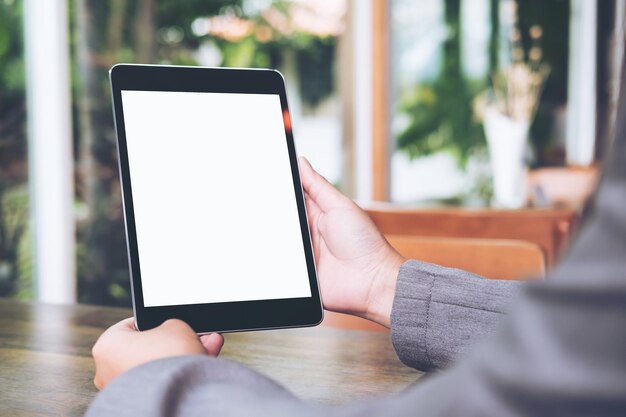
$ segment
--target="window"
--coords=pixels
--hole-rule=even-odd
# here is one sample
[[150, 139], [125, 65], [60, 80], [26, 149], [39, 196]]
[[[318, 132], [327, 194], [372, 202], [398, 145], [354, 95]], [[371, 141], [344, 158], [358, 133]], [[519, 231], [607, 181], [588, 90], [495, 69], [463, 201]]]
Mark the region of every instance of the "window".
[[115, 142], [108, 89], [108, 69], [117, 62], [153, 63], [187, 65], [278, 68], [285, 75], [294, 122], [296, 146], [299, 154], [304, 155], [332, 182], [341, 187], [343, 183], [343, 165], [342, 102], [338, 76], [342, 62], [339, 58], [339, 42], [345, 28], [346, 1], [324, 1], [206, 0], [197, 1], [157, 0], [93, 2], [77, 0], [74, 12], [73, 36], [76, 41], [74, 56], [77, 77], [75, 81], [74, 102], [77, 124], [76, 137], [78, 177], [77, 188], [78, 223], [77, 257], [79, 292], [79, 300], [87, 303], [127, 305], [130, 301], [127, 260], [117, 167]]
[[528, 158], [534, 166], [563, 164], [562, 158], [564, 122], [563, 118], [567, 87], [569, 8], [568, 1], [458, 0], [418, 1], [392, 0], [391, 5], [390, 29], [391, 35], [391, 76], [393, 88], [390, 123], [393, 146], [390, 164], [391, 177], [390, 200], [401, 203], [471, 205], [489, 205], [490, 170], [483, 129], [473, 110], [474, 99], [492, 84], [492, 76], [511, 61], [512, 39], [517, 26], [521, 37], [521, 48], [527, 57], [531, 48], [530, 27], [539, 28], [542, 59], [551, 69], [531, 131], [532, 151]]
[[[623, 1], [549, 0], [175, 0], [48, 1], [0, 0], [0, 294], [28, 298], [36, 292], [41, 300], [126, 305], [130, 302], [126, 248], [108, 84], [108, 68], [119, 62], [220, 66], [278, 67], [286, 77], [297, 147], [328, 180], [365, 205], [374, 199], [404, 204], [488, 206], [491, 189], [489, 159], [480, 123], [474, 118], [474, 98], [491, 84], [491, 74], [512, 58], [510, 43], [515, 15], [519, 21], [521, 47], [526, 55], [533, 46], [529, 30], [536, 25], [541, 29], [541, 54], [551, 69], [531, 131], [532, 151], [526, 156], [533, 167], [588, 163], [603, 148], [601, 139], [610, 133], [623, 50]], [[52, 197], [54, 210], [36, 201]]]

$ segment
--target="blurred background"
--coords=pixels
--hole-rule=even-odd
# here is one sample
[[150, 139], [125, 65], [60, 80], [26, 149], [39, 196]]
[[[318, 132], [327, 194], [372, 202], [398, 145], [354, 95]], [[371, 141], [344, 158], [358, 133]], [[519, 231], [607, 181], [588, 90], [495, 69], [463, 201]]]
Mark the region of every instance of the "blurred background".
[[[334, 184], [368, 210], [386, 234], [400, 234], [397, 224], [385, 227], [384, 214], [414, 213], [428, 236], [520, 239], [538, 244], [549, 268], [564, 246], [594, 185], [599, 162], [607, 149], [613, 122], [623, 48], [624, 0], [255, 0], [0, 0], [0, 297], [130, 306], [128, 268], [108, 77], [108, 68], [119, 62], [210, 66], [278, 68], [286, 77], [297, 150]], [[462, 219], [454, 232], [441, 223], [441, 214], [484, 219], [470, 225]], [[514, 228], [532, 229], [532, 224], [540, 226], [535, 237]], [[515, 136], [521, 139], [518, 151], [513, 145]], [[501, 137], [513, 138], [500, 147]], [[477, 231], [494, 229], [484, 237]]]

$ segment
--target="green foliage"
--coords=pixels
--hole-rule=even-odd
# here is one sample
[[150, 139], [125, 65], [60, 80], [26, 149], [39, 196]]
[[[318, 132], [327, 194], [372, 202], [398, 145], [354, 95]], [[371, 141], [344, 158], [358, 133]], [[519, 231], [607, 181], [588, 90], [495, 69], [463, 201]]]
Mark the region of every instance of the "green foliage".
[[257, 44], [252, 37], [247, 37], [235, 43], [224, 43], [221, 49], [223, 56], [223, 65], [229, 67], [250, 67], [255, 62], [269, 63], [269, 56], [263, 51], [257, 48]]
[[[236, 42], [218, 38], [214, 40], [223, 54], [223, 60], [222, 65], [236, 67], [280, 67], [285, 53], [293, 53], [295, 57], [299, 92], [304, 102], [312, 107], [316, 106], [334, 91], [333, 62], [337, 44], [337, 38], [333, 36], [321, 36], [303, 31], [295, 31], [286, 35], [273, 27], [263, 14], [250, 16], [246, 15], [237, 4], [227, 8], [228, 11], [249, 22], [256, 28], [264, 29], [272, 34], [270, 38], [262, 41], [259, 40], [255, 30]], [[272, 6], [274, 10], [284, 15], [284, 19], [288, 21], [289, 1], [280, 0], [273, 2]]]
[[0, 117], [6, 113], [11, 105], [21, 100], [23, 103], [25, 92], [25, 82], [22, 33], [22, 2], [18, 0], [12, 2], [4, 1], [0, 1], [0, 113]]
[[14, 298], [21, 300], [31, 300], [34, 296], [33, 268], [32, 255], [33, 251], [32, 244], [32, 234], [30, 229], [31, 225], [30, 222], [27, 222], [21, 238], [17, 248], [17, 281], [14, 290]]
[[430, 155], [443, 151], [448, 151], [454, 154], [460, 165], [464, 166], [474, 149], [484, 144], [484, 136], [482, 128], [473, 118], [471, 106], [472, 97], [464, 83], [455, 83], [454, 80], [447, 81], [443, 78], [430, 83], [417, 86], [413, 96], [406, 99], [401, 108], [402, 112], [410, 116], [411, 120], [407, 128], [397, 136], [397, 147], [408, 154], [410, 158]]
[[[465, 166], [470, 154], [484, 147], [484, 134], [479, 124], [473, 120], [471, 104], [473, 99], [485, 86], [484, 80], [468, 80], [462, 75], [459, 49], [461, 41], [460, 0], [445, 0], [445, 17], [449, 35], [443, 46], [443, 61], [442, 70], [437, 79], [415, 87], [413, 91], [401, 98], [400, 111], [410, 118], [409, 126], [397, 136], [397, 147], [413, 158], [432, 154], [441, 151], [449, 151], [455, 155], [461, 166]], [[567, 83], [568, 39], [570, 6], [568, 0], [519, 0], [519, 22], [523, 48], [526, 55], [532, 45], [529, 35], [530, 26], [539, 25], [543, 30], [542, 44], [543, 56], [542, 61], [550, 67], [551, 73], [547, 80], [531, 130], [531, 141], [538, 153], [539, 162], [552, 145], [554, 118], [554, 110], [566, 103]], [[490, 15], [491, 27], [488, 49], [490, 74], [497, 69], [500, 31], [499, 18], [499, 0], [490, 0], [491, 11]]]
[[0, 56], [4, 56], [9, 48], [11, 41], [11, 35], [10, 31], [11, 27], [11, 23], [10, 19], [8, 15], [7, 6], [4, 4], [0, 4], [0, 10], [2, 10], [0, 13]]
[[484, 136], [481, 126], [473, 119], [472, 100], [477, 91], [463, 75], [461, 67], [460, 46], [460, 0], [446, 0], [446, 18], [449, 34], [443, 45], [443, 61], [442, 70], [438, 78], [431, 82], [418, 85], [413, 93], [405, 97], [400, 107], [400, 111], [410, 117], [410, 122], [407, 128], [397, 136], [397, 148], [408, 154], [410, 158], [429, 155], [442, 151], [448, 151], [454, 154], [461, 166], [465, 166], [469, 157], [474, 149], [484, 145]]
[[14, 295], [19, 292], [23, 293], [29, 290], [31, 283], [30, 275], [24, 275], [30, 273], [31, 265], [29, 246], [24, 247], [28, 222], [28, 197], [27, 186], [15, 186], [1, 194], [0, 207], [0, 295]]
[[22, 1], [0, 1], [0, 220], [0, 296], [18, 296], [24, 298], [32, 294], [30, 280], [31, 258], [28, 243], [28, 207], [26, 150], [27, 146], [26, 131], [25, 86], [22, 34]]
[[156, 18], [160, 27], [175, 26], [182, 28], [184, 35], [183, 41], [186, 46], [193, 47], [198, 46], [198, 38], [194, 36], [191, 30], [191, 25], [197, 17], [206, 16], [211, 16], [219, 14], [232, 13], [240, 15], [244, 13], [241, 9], [242, 0], [186, 0], [182, 1], [168, 0], [160, 0], [156, 2]]
[[[549, 153], [549, 148], [553, 146], [554, 113], [556, 109], [565, 104], [567, 99], [568, 66], [569, 48], [569, 30], [570, 0], [524, 0], [519, 2], [519, 21], [523, 47], [527, 55], [532, 44], [529, 34], [530, 27], [537, 24], [543, 29], [542, 44], [543, 56], [542, 60], [550, 69], [550, 75], [546, 81], [535, 119], [531, 126], [530, 137], [532, 143], [538, 154], [539, 163], [544, 162], [544, 153]], [[600, 25], [608, 23], [600, 22]]]
[[304, 46], [299, 46], [296, 51], [296, 60], [298, 73], [300, 94], [307, 103], [314, 107], [333, 92], [334, 88], [333, 80], [332, 67], [333, 57], [335, 53], [336, 45], [336, 38], [330, 37], [325, 38], [314, 38], [308, 39]]

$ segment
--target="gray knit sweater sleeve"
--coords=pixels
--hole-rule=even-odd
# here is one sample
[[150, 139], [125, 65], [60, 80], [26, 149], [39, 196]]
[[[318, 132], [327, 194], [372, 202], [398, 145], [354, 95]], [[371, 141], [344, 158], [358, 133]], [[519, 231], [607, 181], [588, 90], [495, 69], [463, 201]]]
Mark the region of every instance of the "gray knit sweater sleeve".
[[494, 332], [502, 314], [507, 311], [510, 303], [520, 286], [520, 282], [499, 280], [489, 280], [464, 271], [412, 260], [402, 264], [398, 278], [395, 298], [391, 318], [391, 333], [394, 346], [399, 357], [408, 366], [427, 371], [445, 367], [475, 345], [477, 341]]

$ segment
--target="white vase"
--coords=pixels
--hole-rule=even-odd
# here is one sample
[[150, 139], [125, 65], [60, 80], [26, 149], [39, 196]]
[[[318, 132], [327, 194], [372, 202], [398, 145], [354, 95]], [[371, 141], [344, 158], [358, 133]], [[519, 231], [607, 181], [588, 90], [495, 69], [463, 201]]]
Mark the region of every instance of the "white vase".
[[513, 209], [520, 208], [526, 205], [527, 199], [527, 167], [524, 160], [529, 130], [529, 123], [514, 120], [495, 109], [491, 108], [485, 111], [484, 126], [490, 157], [493, 177], [494, 199], [493, 203], [495, 207]]

